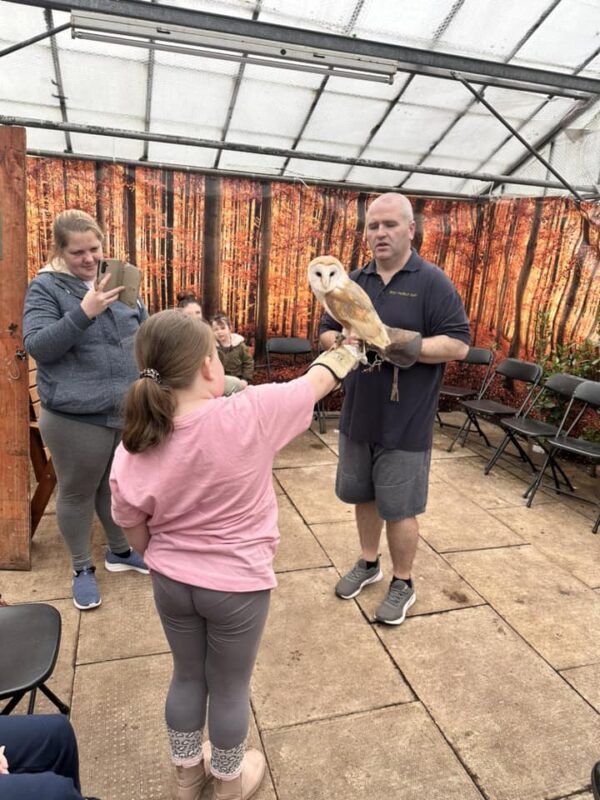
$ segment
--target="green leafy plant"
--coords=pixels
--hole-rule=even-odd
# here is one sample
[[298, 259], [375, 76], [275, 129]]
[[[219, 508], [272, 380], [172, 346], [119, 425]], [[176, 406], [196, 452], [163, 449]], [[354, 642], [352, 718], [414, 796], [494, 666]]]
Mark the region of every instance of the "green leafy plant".
[[[582, 342], [572, 342], [559, 345], [551, 351], [551, 326], [549, 312], [539, 312], [536, 319], [536, 331], [534, 351], [536, 362], [544, 367], [544, 378], [556, 373], [568, 373], [586, 380], [600, 381], [600, 324], [595, 336]], [[573, 431], [573, 435], [579, 435], [589, 441], [596, 442], [600, 441], [600, 420], [597, 412], [589, 411], [581, 422], [578, 431]], [[553, 424], [558, 424], [564, 412], [565, 404], [552, 397], [545, 397], [539, 407], [544, 419]]]

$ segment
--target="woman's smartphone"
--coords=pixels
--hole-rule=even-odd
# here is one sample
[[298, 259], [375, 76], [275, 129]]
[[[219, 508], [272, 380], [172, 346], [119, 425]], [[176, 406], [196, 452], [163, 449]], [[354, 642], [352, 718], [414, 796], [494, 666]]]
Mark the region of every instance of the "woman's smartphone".
[[119, 286], [125, 286], [118, 296], [118, 300], [133, 308], [136, 304], [138, 297], [141, 280], [141, 272], [134, 266], [126, 262], [115, 259], [106, 259], [99, 262], [97, 274], [97, 284], [108, 275], [110, 276], [106, 286], [104, 286], [104, 291], [109, 291]]

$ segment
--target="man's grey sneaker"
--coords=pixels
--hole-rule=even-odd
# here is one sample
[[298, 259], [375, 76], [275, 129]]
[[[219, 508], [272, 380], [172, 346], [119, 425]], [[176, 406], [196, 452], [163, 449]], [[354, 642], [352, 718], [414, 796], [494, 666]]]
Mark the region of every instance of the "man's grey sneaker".
[[391, 583], [386, 596], [384, 600], [375, 613], [374, 620], [380, 622], [392, 625], [399, 625], [404, 621], [407, 611], [416, 602], [416, 594], [413, 588], [409, 586], [406, 582], [400, 579], [394, 579]]
[[75, 572], [72, 581], [73, 602], [76, 608], [83, 610], [88, 610], [97, 607], [101, 604], [101, 600], [97, 586], [94, 566]]
[[105, 559], [105, 567], [108, 571], [115, 572], [119, 572], [133, 570], [143, 574], [149, 574], [149, 570], [142, 558], [135, 550], [131, 549], [129, 556], [125, 557], [121, 557], [111, 552], [110, 549], [107, 549]]
[[335, 587], [335, 592], [337, 596], [343, 599], [350, 599], [356, 597], [366, 585], [382, 580], [383, 576], [378, 559], [376, 566], [369, 568], [365, 560], [359, 559], [348, 573], [339, 580]]

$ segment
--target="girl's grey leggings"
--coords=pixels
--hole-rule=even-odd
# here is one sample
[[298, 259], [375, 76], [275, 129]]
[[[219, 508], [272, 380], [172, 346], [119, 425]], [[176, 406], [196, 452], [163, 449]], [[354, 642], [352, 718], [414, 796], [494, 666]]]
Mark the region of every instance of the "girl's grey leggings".
[[166, 718], [174, 763], [191, 764], [199, 756], [208, 700], [208, 730], [212, 747], [212, 767], [222, 774], [234, 773], [240, 769], [244, 742], [248, 733], [250, 680], [268, 611], [270, 598], [270, 590], [237, 593], [216, 591], [184, 584], [152, 571], [152, 581], [156, 606], [173, 656], [173, 674], [166, 702]]
[[58, 482], [57, 519], [59, 527], [71, 554], [74, 569], [79, 570], [92, 566], [91, 545], [91, 526], [95, 510], [105, 530], [111, 552], [125, 552], [129, 547], [121, 528], [112, 520], [109, 476], [114, 452], [120, 440], [120, 430], [82, 422], [58, 415], [42, 409], [39, 421], [40, 431], [43, 441], [50, 451]]

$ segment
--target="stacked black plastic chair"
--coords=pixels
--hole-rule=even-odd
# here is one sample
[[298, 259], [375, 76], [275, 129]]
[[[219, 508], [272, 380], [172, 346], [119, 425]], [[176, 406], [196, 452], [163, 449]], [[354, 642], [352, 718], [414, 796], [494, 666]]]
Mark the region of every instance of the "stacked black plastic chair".
[[[527, 415], [535, 398], [535, 393], [543, 374], [542, 368], [537, 364], [512, 358], [508, 358], [499, 362], [488, 378], [478, 397], [461, 401], [461, 406], [467, 416], [447, 449], [450, 453], [457, 441], [464, 445], [473, 427], [488, 447], [492, 445], [480, 424], [480, 420], [488, 422], [499, 427], [503, 418], [512, 417], [521, 417]], [[512, 383], [524, 383], [528, 389], [521, 403], [518, 407], [505, 404], [489, 398], [488, 395], [497, 376], [501, 376]]]
[[[468, 385], [453, 385], [443, 383], [440, 388], [439, 397], [440, 401], [448, 400], [455, 401], [481, 397], [484, 390], [493, 365], [494, 355], [491, 349], [475, 347], [470, 347], [466, 357], [457, 363], [466, 368], [461, 371], [461, 379], [468, 379]], [[436, 416], [441, 427], [458, 427], [443, 422], [438, 408]], [[476, 370], [477, 366], [483, 369]]]
[[[595, 465], [600, 464], [600, 444], [577, 437], [571, 435], [586, 412], [591, 408], [597, 411], [600, 407], [600, 382], [592, 381], [582, 381], [575, 389], [567, 407], [555, 436], [546, 440], [547, 456], [540, 470], [524, 494], [527, 499], [527, 506], [530, 507], [548, 469], [552, 472], [555, 491], [585, 500], [576, 494], [568, 478], [564, 489], [558, 478], [559, 469], [558, 458], [566, 455], [573, 456]], [[600, 526], [600, 512], [592, 528], [593, 532], [597, 533]], [[559, 473], [564, 474], [561, 468]]]
[[[531, 416], [535, 409], [540, 409], [550, 397], [556, 398], [557, 402], [563, 401], [567, 404], [571, 399], [576, 388], [584, 379], [565, 373], [558, 373], [548, 377], [532, 404], [527, 416], [504, 417], [501, 421], [501, 426], [507, 432], [488, 462], [484, 470], [485, 474], [489, 473], [509, 444], [513, 445], [523, 460], [528, 462], [533, 472], [538, 471], [526, 449], [522, 446], [521, 441], [526, 444], [533, 443], [546, 450], [545, 443], [547, 439], [556, 435], [558, 431], [558, 425]], [[564, 480], [568, 483], [568, 478], [557, 464], [557, 468], [561, 473]]]

